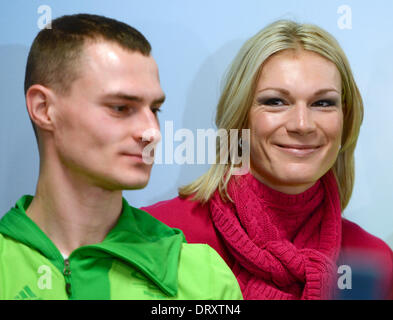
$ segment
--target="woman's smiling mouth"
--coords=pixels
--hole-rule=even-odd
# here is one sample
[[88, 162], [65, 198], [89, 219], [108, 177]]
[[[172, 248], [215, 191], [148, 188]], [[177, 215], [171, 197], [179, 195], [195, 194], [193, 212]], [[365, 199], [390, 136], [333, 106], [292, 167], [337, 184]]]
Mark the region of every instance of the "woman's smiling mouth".
[[302, 157], [310, 155], [320, 149], [321, 145], [316, 145], [296, 144], [274, 144], [278, 149], [285, 152], [298, 157]]

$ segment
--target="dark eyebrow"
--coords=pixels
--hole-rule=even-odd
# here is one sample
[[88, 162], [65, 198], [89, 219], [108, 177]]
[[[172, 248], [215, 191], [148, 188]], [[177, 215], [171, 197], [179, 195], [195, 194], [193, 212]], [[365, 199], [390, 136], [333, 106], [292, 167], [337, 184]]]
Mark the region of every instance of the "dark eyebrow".
[[[115, 99], [126, 100], [132, 102], [134, 101], [138, 102], [142, 102], [143, 100], [144, 99], [139, 96], [130, 95], [123, 93], [119, 92], [121, 93], [106, 94], [104, 98], [107, 99]], [[154, 100], [152, 104], [160, 104], [164, 103], [166, 97], [164, 95]]]
[[166, 98], [164, 94], [163, 96], [162, 96], [159, 98], [153, 101], [155, 102], [152, 103], [157, 104], [163, 104]]
[[[280, 92], [284, 94], [285, 95], [289, 96], [290, 94], [291, 93], [287, 90], [282, 88], [269, 87], [258, 91], [257, 93], [262, 92], [267, 90], [271, 90]], [[337, 89], [333, 88], [328, 88], [324, 89], [321, 89], [317, 91], [312, 95], [317, 96], [318, 96], [328, 92], [337, 92], [335, 93], [341, 94]]]

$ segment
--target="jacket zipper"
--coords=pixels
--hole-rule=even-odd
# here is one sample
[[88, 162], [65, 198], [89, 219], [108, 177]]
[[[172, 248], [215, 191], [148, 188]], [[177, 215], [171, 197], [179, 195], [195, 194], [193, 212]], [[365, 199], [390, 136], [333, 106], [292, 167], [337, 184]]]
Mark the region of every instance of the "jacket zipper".
[[71, 288], [71, 273], [70, 262], [68, 258], [67, 257], [64, 261], [64, 266], [63, 273], [65, 277], [66, 285], [65, 287], [68, 297], [70, 297], [72, 293]]

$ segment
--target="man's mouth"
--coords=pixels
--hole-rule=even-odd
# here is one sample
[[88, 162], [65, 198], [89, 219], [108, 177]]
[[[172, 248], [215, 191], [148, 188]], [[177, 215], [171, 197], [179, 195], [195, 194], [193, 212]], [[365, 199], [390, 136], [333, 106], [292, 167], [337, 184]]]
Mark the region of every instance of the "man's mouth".
[[131, 159], [135, 160], [139, 162], [142, 162], [143, 160], [142, 154], [138, 153], [122, 153], [122, 155], [130, 158]]

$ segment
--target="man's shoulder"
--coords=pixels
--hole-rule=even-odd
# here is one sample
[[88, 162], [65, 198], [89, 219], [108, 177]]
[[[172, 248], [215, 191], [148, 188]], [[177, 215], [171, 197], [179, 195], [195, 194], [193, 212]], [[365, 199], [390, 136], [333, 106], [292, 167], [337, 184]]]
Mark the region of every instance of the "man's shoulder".
[[0, 263], [2, 262], [8, 265], [24, 265], [27, 269], [28, 263], [23, 264], [23, 261], [39, 261], [40, 263], [43, 261], [49, 261], [36, 249], [32, 248], [24, 243], [7, 235], [0, 232]]
[[183, 243], [179, 263], [179, 289], [186, 287], [196, 292], [204, 293], [205, 299], [235, 299], [242, 299], [240, 288], [236, 278], [231, 270], [225, 262], [213, 248], [206, 244], [192, 243], [194, 244]]
[[3, 250], [4, 244], [5, 239], [2, 233], [0, 231], [0, 254], [1, 254]]
[[[65, 292], [62, 290], [64, 282], [62, 273], [43, 255], [38, 251], [17, 240], [0, 233], [0, 300], [5, 299], [20, 299], [24, 300], [51, 299], [67, 299]], [[55, 285], [49, 290], [41, 290], [40, 285], [40, 279], [46, 278], [50, 277], [50, 283]]]
[[2, 257], [1, 254], [4, 255], [4, 254], [9, 252], [10, 251], [9, 248], [12, 248], [14, 251], [15, 249], [16, 248], [23, 248], [24, 246], [23, 244], [9, 237], [5, 234], [3, 234], [0, 230], [0, 261]]

